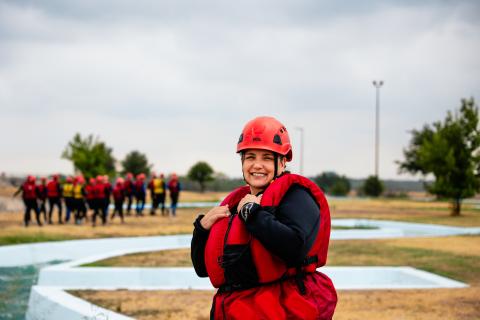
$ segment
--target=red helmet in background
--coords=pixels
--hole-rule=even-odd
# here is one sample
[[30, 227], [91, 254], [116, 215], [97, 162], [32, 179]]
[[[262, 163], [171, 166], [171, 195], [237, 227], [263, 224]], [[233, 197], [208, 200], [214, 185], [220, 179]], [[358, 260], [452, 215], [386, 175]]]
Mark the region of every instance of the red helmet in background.
[[258, 117], [248, 122], [243, 129], [237, 145], [237, 153], [241, 152], [248, 149], [259, 149], [271, 151], [286, 157], [287, 162], [292, 160], [292, 149], [289, 136], [285, 126], [273, 117], [261, 116], [263, 117]]
[[126, 178], [129, 180], [133, 179], [133, 174], [129, 172], [126, 174]]
[[123, 184], [124, 180], [122, 177], [118, 177], [116, 180], [116, 184]]
[[69, 183], [73, 183], [73, 178], [70, 176], [69, 175], [66, 179], [66, 182]]
[[89, 180], [90, 185], [91, 184], [95, 184], [96, 181], [95, 178], [91, 177]]
[[31, 175], [28, 175], [27, 178], [27, 182], [32, 183], [34, 183], [36, 179], [35, 176]]
[[101, 175], [97, 175], [96, 180], [97, 182], [102, 183], [103, 183], [104, 179], [105, 178]]
[[141, 173], [137, 175], [137, 179], [140, 180], [144, 180], [146, 176], [145, 175], [144, 173]]
[[85, 183], [85, 180], [83, 176], [82, 175], [78, 175], [75, 179], [77, 183], [81, 184]]

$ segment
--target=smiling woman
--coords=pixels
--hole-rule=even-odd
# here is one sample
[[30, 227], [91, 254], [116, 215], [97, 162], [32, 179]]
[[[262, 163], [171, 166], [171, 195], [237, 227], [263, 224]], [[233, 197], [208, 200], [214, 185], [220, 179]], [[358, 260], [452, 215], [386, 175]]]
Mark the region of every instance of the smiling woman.
[[292, 161], [292, 149], [287, 129], [277, 120], [271, 117], [258, 117], [247, 123], [240, 136], [236, 149], [241, 156], [242, 172], [247, 185], [236, 190], [226, 197], [222, 204], [196, 219], [191, 248], [192, 261], [197, 275], [201, 277], [209, 277], [214, 287], [219, 289], [215, 295], [211, 311], [211, 319], [332, 319], [337, 300], [336, 292], [330, 278], [315, 270], [326, 263], [330, 231], [330, 216], [328, 204], [321, 190], [308, 179], [285, 171], [287, 161]]

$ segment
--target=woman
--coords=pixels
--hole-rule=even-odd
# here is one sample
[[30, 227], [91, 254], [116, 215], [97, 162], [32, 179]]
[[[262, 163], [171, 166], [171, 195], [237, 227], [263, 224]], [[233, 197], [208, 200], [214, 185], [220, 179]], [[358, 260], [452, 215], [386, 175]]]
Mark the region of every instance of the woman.
[[191, 256], [196, 273], [201, 277], [209, 277], [214, 287], [219, 288], [214, 298], [211, 313], [211, 319], [331, 319], [336, 305], [337, 295], [331, 280], [315, 269], [326, 263], [330, 230], [330, 216], [327, 201], [319, 188], [307, 178], [285, 172], [286, 162], [292, 160], [292, 150], [287, 130], [279, 121], [270, 117], [258, 117], [247, 123], [238, 141], [237, 150], [241, 157], [243, 175], [247, 185], [234, 191], [218, 206], [196, 219], [192, 241]]

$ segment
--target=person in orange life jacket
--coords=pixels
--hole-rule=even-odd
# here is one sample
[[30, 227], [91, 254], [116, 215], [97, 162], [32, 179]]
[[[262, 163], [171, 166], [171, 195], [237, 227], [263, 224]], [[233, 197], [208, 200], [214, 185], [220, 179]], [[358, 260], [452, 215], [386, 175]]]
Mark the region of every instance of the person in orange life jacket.
[[170, 192], [171, 206], [171, 210], [172, 216], [176, 217], [176, 213], [177, 203], [179, 198], [179, 194], [181, 190], [181, 185], [176, 174], [177, 173], [172, 173], [171, 179], [170, 180], [168, 184], [169, 194]]
[[214, 297], [211, 312], [211, 319], [332, 319], [337, 300], [336, 292], [330, 278], [315, 270], [326, 263], [330, 230], [330, 216], [327, 202], [321, 190], [307, 178], [286, 172], [286, 162], [292, 160], [292, 150], [287, 130], [278, 120], [270, 117], [258, 117], [247, 123], [240, 136], [236, 151], [241, 154], [242, 172], [247, 186], [239, 188], [226, 197], [221, 204], [195, 220], [191, 248], [191, 257], [197, 276], [210, 278], [213, 285], [219, 289]]
[[121, 222], [124, 223], [123, 207], [125, 198], [125, 191], [123, 186], [124, 180], [123, 182], [123, 178], [119, 177], [116, 181], [115, 187], [112, 192], [114, 200], [114, 206], [115, 204], [114, 210], [110, 218], [112, 220], [115, 216], [117, 212], [121, 218]]
[[22, 193], [22, 198], [25, 206], [24, 219], [24, 224], [27, 228], [31, 220], [30, 211], [32, 210], [34, 211], [36, 219], [38, 226], [42, 226], [40, 219], [40, 215], [39, 210], [37, 204], [37, 193], [35, 181], [35, 177], [30, 175], [29, 175], [26, 180], [14, 194], [13, 196], [16, 197], [20, 193]]
[[41, 177], [41, 182], [40, 184], [36, 186], [37, 195], [39, 207], [39, 211], [40, 215], [43, 211], [44, 222], [47, 223], [48, 219], [47, 218], [46, 201], [47, 197], [47, 191], [46, 184], [47, 180], [46, 177]]
[[71, 212], [75, 210], [74, 209], [73, 190], [74, 186], [74, 179], [70, 176], [66, 177], [66, 181], [63, 185], [62, 191], [62, 195], [64, 199], [66, 211], [65, 222], [69, 223]]
[[52, 178], [47, 184], [47, 196], [49, 204], [48, 224], [52, 224], [52, 215], [54, 206], [58, 206], [58, 218], [59, 224], [63, 224], [62, 217], [62, 207], [61, 200], [62, 190], [59, 182], [59, 178], [58, 174], [54, 174]]
[[75, 212], [75, 224], [79, 225], [84, 217], [86, 216], [87, 209], [85, 203], [85, 197], [86, 193], [85, 188], [85, 180], [82, 175], [78, 175], [75, 179], [74, 183], [73, 194], [73, 205]]
[[109, 208], [110, 204], [110, 199], [112, 192], [112, 186], [110, 182], [109, 183], [109, 179], [108, 175], [105, 175], [103, 176], [104, 180], [105, 195], [106, 201], [105, 200], [104, 215], [106, 220], [108, 217]]
[[99, 174], [96, 178], [96, 182], [94, 188], [95, 197], [94, 204], [94, 213], [92, 217], [92, 226], [95, 227], [96, 225], [96, 219], [98, 215], [99, 215], [102, 221], [102, 225], [106, 225], [106, 218], [104, 214], [105, 210], [106, 196], [105, 192], [104, 177], [100, 175]]
[[145, 204], [146, 193], [145, 184], [145, 174], [141, 173], [136, 176], [136, 180], [134, 186], [136, 202], [136, 214], [137, 216], [141, 216], [143, 215], [143, 211]]
[[132, 199], [134, 195], [134, 189], [133, 180], [132, 182], [133, 177], [132, 173], [127, 173], [126, 176], [126, 178], [123, 184], [124, 189], [125, 193], [125, 196], [127, 200], [127, 215], [130, 215], [131, 207], [132, 203]]

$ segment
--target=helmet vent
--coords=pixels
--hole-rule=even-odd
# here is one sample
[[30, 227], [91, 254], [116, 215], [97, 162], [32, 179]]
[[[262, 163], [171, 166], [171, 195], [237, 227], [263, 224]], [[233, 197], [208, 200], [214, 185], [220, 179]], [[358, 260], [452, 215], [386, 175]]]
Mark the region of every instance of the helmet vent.
[[275, 144], [282, 145], [282, 142], [280, 137], [277, 133], [274, 137], [273, 141]]
[[238, 144], [242, 142], [243, 140], [243, 133], [242, 133], [239, 138], [238, 143]]

